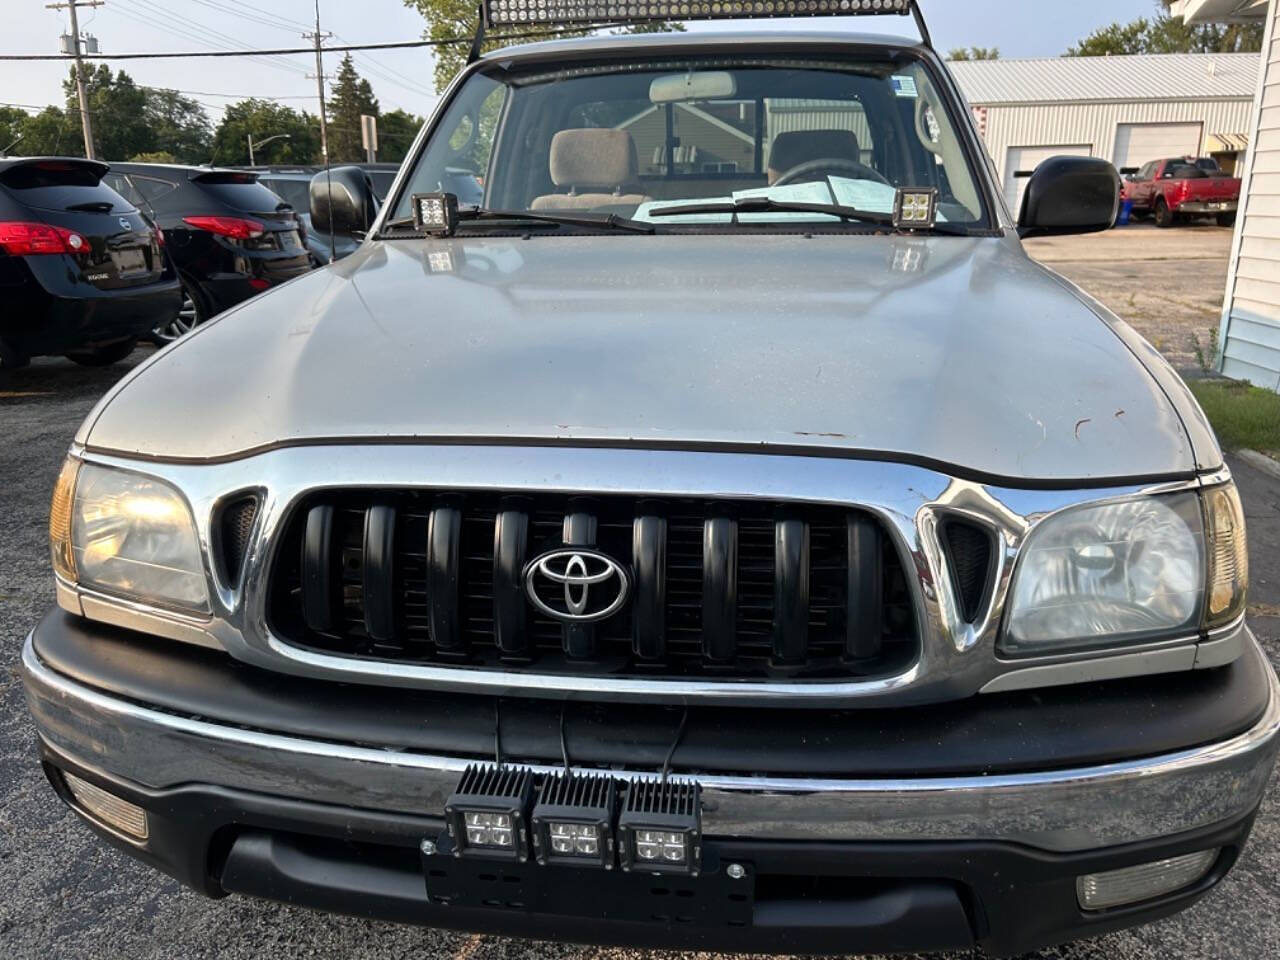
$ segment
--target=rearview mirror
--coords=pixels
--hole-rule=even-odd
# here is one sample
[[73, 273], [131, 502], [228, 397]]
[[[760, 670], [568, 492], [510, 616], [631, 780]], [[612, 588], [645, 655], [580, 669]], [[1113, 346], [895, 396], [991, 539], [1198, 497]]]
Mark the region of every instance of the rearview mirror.
[[317, 233], [352, 234], [367, 231], [373, 222], [377, 209], [377, 201], [364, 171], [354, 166], [344, 166], [317, 173], [311, 180], [309, 190], [310, 210], [313, 228]]
[[1060, 156], [1046, 159], [1035, 169], [1027, 184], [1018, 223], [1019, 236], [1086, 233], [1107, 230], [1114, 226], [1119, 210], [1121, 187], [1119, 174], [1110, 162], [1097, 158]]
[[655, 104], [733, 97], [736, 93], [736, 80], [734, 74], [724, 71], [703, 71], [666, 75], [655, 78], [650, 84], [650, 101]]

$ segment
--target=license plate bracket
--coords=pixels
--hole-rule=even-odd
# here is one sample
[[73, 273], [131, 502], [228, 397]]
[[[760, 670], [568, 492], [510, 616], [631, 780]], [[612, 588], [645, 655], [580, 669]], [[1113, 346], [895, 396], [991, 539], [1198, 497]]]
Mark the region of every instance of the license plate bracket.
[[433, 852], [421, 854], [428, 897], [433, 906], [487, 909], [623, 921], [699, 927], [745, 927], [751, 924], [754, 899], [754, 868], [746, 864], [745, 875], [737, 879], [729, 878], [712, 849], [704, 846], [702, 871], [696, 876], [646, 873], [587, 867], [456, 857], [448, 836], [443, 834]]
[[146, 257], [142, 248], [128, 248], [111, 251], [110, 255], [118, 275], [122, 277], [147, 272], [148, 268]]

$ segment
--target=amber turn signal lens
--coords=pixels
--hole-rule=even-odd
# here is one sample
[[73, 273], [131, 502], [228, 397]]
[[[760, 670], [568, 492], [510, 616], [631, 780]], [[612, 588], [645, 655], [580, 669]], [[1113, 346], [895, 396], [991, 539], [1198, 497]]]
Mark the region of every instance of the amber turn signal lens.
[[1232, 482], [1204, 491], [1206, 523], [1208, 570], [1205, 610], [1205, 626], [1212, 627], [1228, 623], [1244, 612], [1249, 578], [1247, 541], [1243, 511], [1237, 490]]
[[52, 563], [56, 573], [66, 580], [74, 582], [77, 577], [71, 541], [71, 530], [72, 508], [75, 484], [80, 462], [69, 457], [64, 463], [56, 482], [50, 508], [49, 529]]

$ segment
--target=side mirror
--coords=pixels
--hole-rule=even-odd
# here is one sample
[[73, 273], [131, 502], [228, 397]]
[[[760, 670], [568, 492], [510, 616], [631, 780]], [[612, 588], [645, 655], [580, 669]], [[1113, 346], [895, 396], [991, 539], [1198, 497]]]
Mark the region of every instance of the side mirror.
[[1108, 230], [1114, 226], [1119, 211], [1121, 188], [1120, 177], [1112, 163], [1096, 158], [1058, 156], [1047, 159], [1036, 168], [1027, 185], [1018, 222], [1018, 234], [1023, 237], [1039, 234], [1073, 234]]
[[367, 231], [376, 217], [377, 201], [364, 171], [354, 166], [342, 166], [319, 172], [312, 177], [309, 189], [310, 211], [314, 231], [323, 234], [351, 234]]

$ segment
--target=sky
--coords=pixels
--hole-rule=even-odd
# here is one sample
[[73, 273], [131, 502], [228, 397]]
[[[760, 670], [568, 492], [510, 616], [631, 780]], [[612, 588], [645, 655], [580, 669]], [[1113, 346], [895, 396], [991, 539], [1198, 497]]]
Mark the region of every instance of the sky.
[[[104, 0], [102, 6], [80, 11], [80, 29], [97, 37], [102, 53], [179, 51], [304, 46], [300, 35], [314, 19], [314, 0]], [[1056, 56], [1098, 26], [1151, 14], [1154, 0], [922, 0], [936, 46], [944, 51], [959, 46], [997, 46], [1005, 58]], [[178, 59], [114, 62], [113, 69], [123, 68], [140, 84], [178, 89], [201, 102], [216, 125], [226, 105], [247, 96], [274, 98], [297, 108], [317, 111], [314, 58], [308, 55], [273, 58]], [[398, 0], [319, 0], [322, 29], [335, 34], [334, 43], [380, 42], [420, 38], [425, 27], [421, 16]], [[355, 54], [357, 68], [370, 81], [383, 109], [402, 108], [423, 116], [436, 104], [429, 49]], [[67, 12], [45, 9], [45, 0], [2, 0], [5, 27], [0, 33], [0, 54], [58, 53], [58, 36], [68, 29]], [[36, 110], [50, 103], [63, 103], [61, 81], [68, 73], [64, 62], [0, 62], [0, 102]], [[767, 24], [769, 28], [865, 29], [914, 35], [911, 21], [900, 17], [867, 17], [826, 20], [780, 20]], [[335, 73], [339, 54], [326, 56], [325, 72]], [[766, 27], [758, 21], [739, 26]]]

